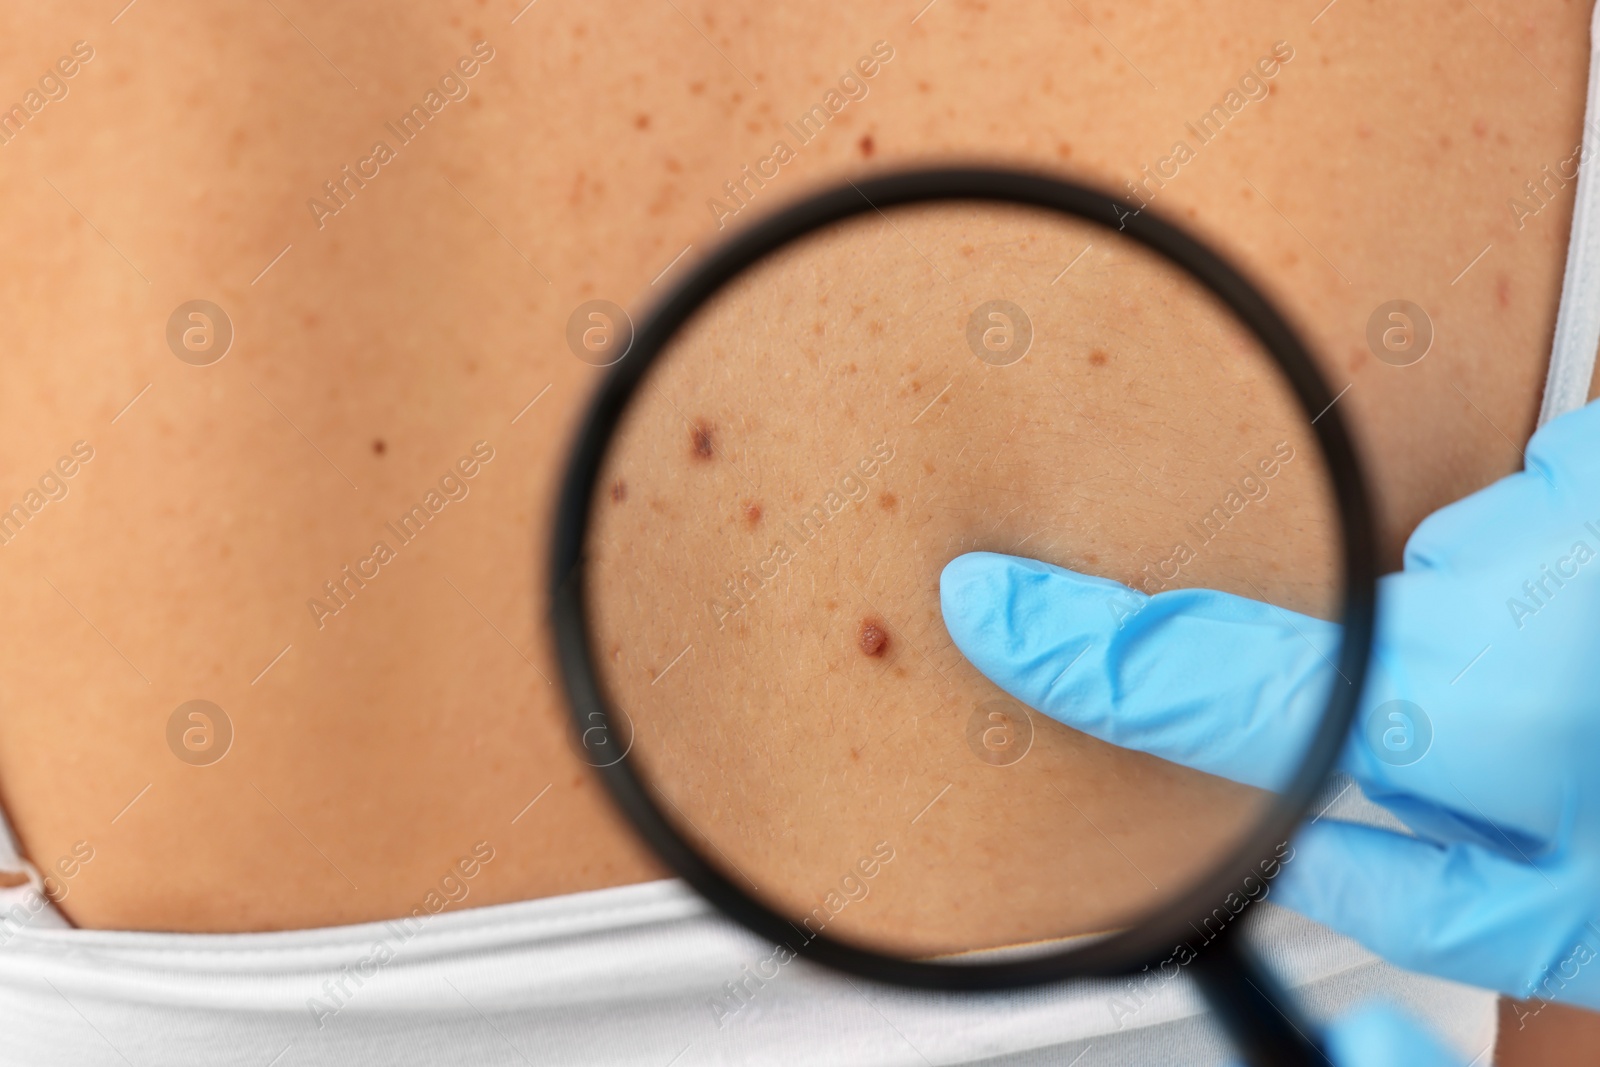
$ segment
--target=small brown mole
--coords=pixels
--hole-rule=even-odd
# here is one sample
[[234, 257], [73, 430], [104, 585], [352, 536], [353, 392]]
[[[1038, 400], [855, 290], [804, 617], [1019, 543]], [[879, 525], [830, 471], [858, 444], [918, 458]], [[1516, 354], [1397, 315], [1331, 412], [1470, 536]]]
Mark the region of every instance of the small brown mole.
[[872, 135], [868, 134], [860, 138], [858, 145], [861, 155], [865, 158], [869, 158], [874, 154], [875, 148], [875, 143]]
[[692, 451], [695, 457], [701, 459], [710, 459], [714, 454], [713, 426], [704, 421], [696, 421], [691, 428], [690, 435]]
[[620, 504], [626, 500], [628, 492], [626, 482], [619, 478], [613, 484], [610, 489], [610, 497], [613, 502]]
[[375, 455], [384, 455], [386, 451], [386, 444], [383, 439], [379, 438], [372, 441], [372, 449]]
[[878, 503], [883, 510], [890, 511], [894, 510], [897, 505], [897, 498], [895, 494], [891, 492], [886, 491], [879, 494], [878, 499]]
[[748, 525], [752, 527], [756, 526], [760, 522], [762, 515], [762, 509], [761, 504], [757, 501], [744, 501], [742, 509], [742, 513]]
[[1089, 356], [1089, 362], [1095, 366], [1104, 366], [1108, 361], [1108, 356], [1103, 350], [1097, 349], [1093, 349]]
[[890, 644], [890, 638], [886, 628], [877, 620], [869, 618], [863, 620], [858, 636], [858, 646], [863, 654], [872, 658], [880, 658], [886, 654]]

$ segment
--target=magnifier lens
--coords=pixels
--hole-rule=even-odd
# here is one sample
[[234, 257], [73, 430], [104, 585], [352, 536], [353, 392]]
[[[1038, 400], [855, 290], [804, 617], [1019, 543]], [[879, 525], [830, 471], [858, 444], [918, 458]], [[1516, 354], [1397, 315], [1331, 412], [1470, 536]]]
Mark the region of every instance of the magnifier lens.
[[[627, 757], [668, 819], [728, 879], [788, 919], [801, 939], [819, 934], [895, 956], [925, 958], [1116, 932], [1173, 903], [1259, 825], [1273, 795], [1094, 739], [1021, 705], [985, 678], [954, 647], [940, 611], [939, 574], [954, 556], [978, 550], [1031, 557], [1151, 592], [1188, 587], [1217, 588], [1329, 619], [1338, 617], [1339, 526], [1330, 480], [1309, 421], [1264, 346], [1191, 275], [1118, 232], [1038, 209], [953, 201], [870, 212], [795, 241], [736, 277], [679, 331], [634, 395], [607, 450], [591, 511], [584, 590], [593, 654], [615, 722], [584, 737], [591, 764]], [[1112, 641], [1141, 605], [1109, 591], [1090, 625]]]

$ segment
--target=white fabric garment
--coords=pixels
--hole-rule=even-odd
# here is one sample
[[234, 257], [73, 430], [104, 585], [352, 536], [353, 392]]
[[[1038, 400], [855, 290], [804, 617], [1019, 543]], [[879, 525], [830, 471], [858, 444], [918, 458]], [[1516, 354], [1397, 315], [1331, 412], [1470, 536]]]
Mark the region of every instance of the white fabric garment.
[[[991, 996], [928, 994], [870, 985], [795, 960], [772, 971], [773, 948], [722, 918], [678, 881], [665, 881], [506, 905], [446, 910], [421, 923], [380, 923], [261, 934], [160, 934], [72, 929], [42, 894], [40, 874], [21, 858], [0, 812], [0, 871], [25, 871], [29, 883], [0, 891], [0, 1065], [175, 1065], [261, 1067], [373, 1064], [401, 1067], [466, 1061], [486, 1067], [557, 1064], [682, 1067], [705, 1065], [951, 1065], [1210, 1065], [1228, 1062], [1230, 1049], [1185, 977], [1160, 988], [1129, 1016], [1130, 999], [1116, 982], [1079, 983]], [[1389, 999], [1424, 1020], [1474, 1067], [1487, 1067], [1496, 1035], [1495, 994], [1394, 969], [1352, 942], [1265, 902], [1245, 929], [1256, 950], [1315, 1019], [1327, 1020], [1371, 999]], [[1580, 172], [1563, 292], [1540, 423], [1584, 403], [1600, 337], [1600, 179], [1586, 166]], [[1397, 827], [1394, 819], [1339, 777], [1329, 783], [1325, 815]], [[1582, 159], [1600, 151], [1600, 12], [1596, 9]], [[393, 957], [373, 965], [382, 943]]]
[[[802, 961], [770, 965], [773, 948], [725, 920], [678, 881], [658, 882], [514, 904], [446, 911], [408, 929], [395, 922], [236, 935], [113, 932], [70, 929], [31, 885], [0, 894], [0, 1064], [173, 1065], [304, 1067], [308, 1065], [565, 1064], [690, 1067], [759, 1064], [897, 1067], [956, 1064], [1211, 1065], [1228, 1061], [1228, 1046], [1186, 978], [1167, 984], [1129, 1015], [1134, 999], [1115, 983], [1085, 983], [999, 995], [932, 995], [855, 982]], [[1494, 995], [1397, 971], [1349, 941], [1263, 902], [1250, 935], [1269, 967], [1292, 984], [1309, 1013], [1324, 1020], [1379, 996], [1402, 1004], [1446, 1036], [1475, 1067], [1487, 1064], [1495, 1034]], [[1348, 788], [1327, 814], [1350, 818], [1366, 802]], [[380, 966], [361, 962], [378, 959], [380, 942], [394, 955]], [[748, 990], [739, 1000], [728, 993], [738, 981]]]
[[[1588, 398], [1600, 337], [1600, 301], [1592, 297], [1600, 288], [1600, 196], [1596, 195], [1597, 169], [1583, 164], [1580, 169], [1560, 305], [1538, 425], [1584, 406]], [[1600, 4], [1591, 17], [1591, 58], [1580, 163], [1589, 164], [1600, 150], [1600, 53]]]

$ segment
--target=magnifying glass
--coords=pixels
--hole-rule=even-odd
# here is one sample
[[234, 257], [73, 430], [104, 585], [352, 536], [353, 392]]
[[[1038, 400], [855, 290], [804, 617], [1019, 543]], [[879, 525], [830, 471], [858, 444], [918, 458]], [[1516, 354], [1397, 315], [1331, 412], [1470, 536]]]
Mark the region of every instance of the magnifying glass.
[[[751, 226], [701, 261], [649, 315], [605, 380], [577, 438], [559, 503], [553, 561], [553, 610], [561, 668], [582, 750], [630, 821], [668, 865], [733, 919], [801, 956], [870, 979], [938, 990], [989, 990], [1128, 973], [1193, 974], [1249, 1063], [1323, 1063], [1312, 1030], [1235, 937], [1289, 854], [1286, 843], [1333, 765], [1357, 702], [1372, 635], [1376, 573], [1367, 495], [1333, 398], [1286, 319], [1222, 257], [1172, 223], [1081, 184], [1001, 169], [937, 169], [888, 174], [826, 190]], [[1343, 643], [1328, 655], [1323, 716], [1280, 790], [1258, 790], [1082, 735], [1013, 700], [960, 656], [940, 616], [939, 575], [950, 559], [973, 550], [1025, 556], [1108, 579], [1104, 608], [1116, 625], [1151, 603], [1127, 591], [1220, 588], [1343, 623]]]

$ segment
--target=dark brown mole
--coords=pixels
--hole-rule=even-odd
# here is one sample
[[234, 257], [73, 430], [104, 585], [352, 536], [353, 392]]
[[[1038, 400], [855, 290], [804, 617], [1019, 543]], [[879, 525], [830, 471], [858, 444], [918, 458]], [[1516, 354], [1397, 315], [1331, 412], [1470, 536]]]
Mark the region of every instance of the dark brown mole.
[[760, 522], [762, 515], [762, 509], [761, 504], [757, 501], [745, 501], [742, 509], [743, 515], [747, 523], [752, 527], [756, 525]]
[[1104, 366], [1108, 361], [1108, 356], [1103, 350], [1097, 349], [1093, 349], [1089, 356], [1089, 362], [1095, 366]]
[[890, 637], [885, 627], [877, 620], [869, 618], [863, 620], [858, 637], [858, 646], [864, 655], [873, 658], [880, 658], [887, 653], [890, 642]]
[[692, 426], [690, 434], [693, 454], [699, 459], [710, 459], [714, 454], [713, 429], [710, 424], [703, 421], [698, 421]]
[[625, 481], [619, 478], [612, 485], [610, 491], [610, 498], [615, 503], [621, 503], [626, 500], [628, 491]]
[[865, 158], [869, 158], [873, 155], [875, 148], [875, 143], [872, 135], [868, 134], [861, 137], [858, 144], [861, 155]]
[[386, 451], [386, 444], [383, 439], [379, 438], [372, 441], [372, 449], [375, 455], [383, 455]]

